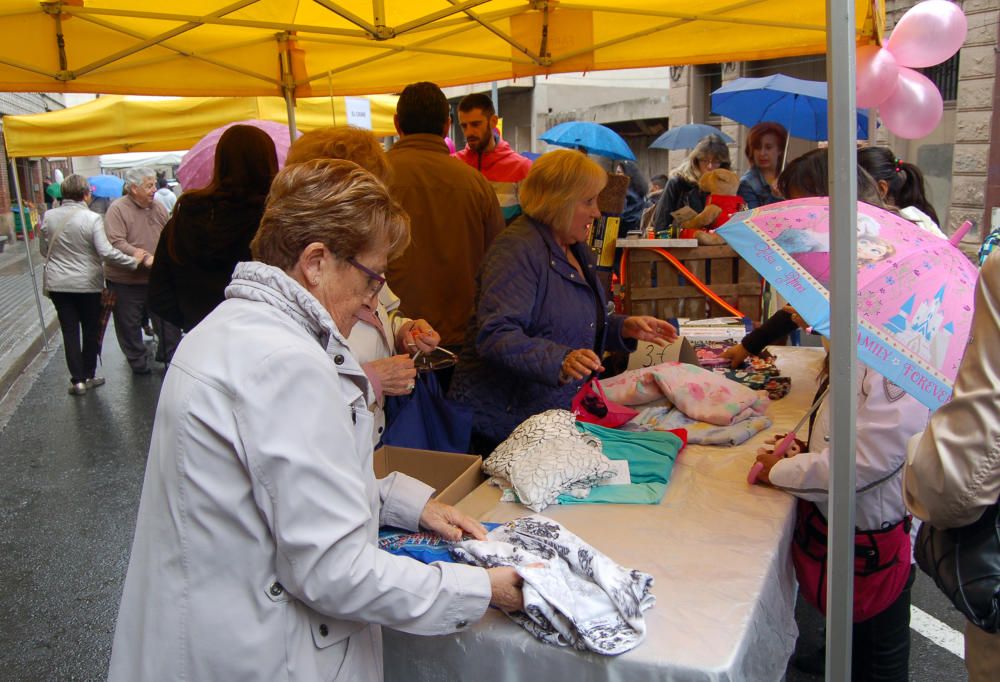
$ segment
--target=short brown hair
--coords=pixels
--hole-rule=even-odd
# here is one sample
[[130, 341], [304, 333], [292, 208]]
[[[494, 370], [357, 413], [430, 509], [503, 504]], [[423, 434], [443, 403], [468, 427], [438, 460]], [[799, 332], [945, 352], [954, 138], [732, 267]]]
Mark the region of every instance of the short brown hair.
[[575, 204], [590, 193], [598, 194], [607, 183], [607, 172], [581, 152], [570, 150], [560, 150], [547, 153], [537, 159], [519, 189], [520, 204], [525, 214], [547, 225], [558, 235], [564, 235], [569, 228]]
[[319, 159], [287, 166], [273, 180], [259, 228], [251, 244], [251, 251], [255, 260], [291, 271], [305, 247], [314, 242], [322, 243], [340, 259], [354, 258], [381, 241], [388, 244], [391, 258], [404, 250], [409, 242], [409, 219], [401, 207], [391, 198], [382, 182], [355, 163], [343, 160]]
[[785, 150], [785, 146], [788, 136], [787, 130], [781, 124], [771, 121], [764, 121], [753, 126], [749, 131], [744, 150], [745, 155], [749, 162], [753, 165], [753, 150], [761, 147], [763, 141], [763, 137], [769, 134], [776, 136], [778, 140], [779, 152], [779, 156], [777, 160], [777, 168], [781, 169]]
[[82, 201], [87, 194], [91, 192], [91, 188], [87, 178], [78, 174], [71, 174], [63, 180], [60, 185], [60, 189], [62, 197], [67, 200], [78, 201]]
[[297, 139], [290, 147], [286, 160], [286, 165], [300, 163], [316, 159], [340, 159], [352, 161], [371, 173], [384, 183], [389, 182], [390, 170], [382, 144], [377, 139], [370, 131], [355, 127], [336, 127], [330, 126], [307, 132]]

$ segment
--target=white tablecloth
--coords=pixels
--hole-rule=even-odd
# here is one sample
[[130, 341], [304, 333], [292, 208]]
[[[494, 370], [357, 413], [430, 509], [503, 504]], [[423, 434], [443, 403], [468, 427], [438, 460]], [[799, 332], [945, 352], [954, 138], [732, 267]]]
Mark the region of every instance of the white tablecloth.
[[[384, 630], [386, 681], [453, 680], [484, 682], [599, 680], [639, 682], [649, 680], [745, 680], [757, 682], [781, 679], [798, 634], [794, 614], [796, 587], [789, 549], [794, 520], [794, 498], [764, 486], [747, 486], [746, 475], [768, 431], [737, 447], [689, 446], [679, 456], [665, 498], [659, 505], [601, 505], [551, 506], [542, 513], [558, 521], [622, 565], [653, 574], [656, 605], [646, 613], [647, 639], [632, 651], [614, 658], [542, 644], [492, 608], [480, 623], [458, 635], [422, 637]], [[818, 349], [782, 347], [773, 349], [783, 374], [793, 377], [791, 394], [769, 406], [768, 414], [774, 422], [772, 431], [784, 432], [793, 427], [812, 400], [823, 355]], [[499, 490], [484, 484], [458, 506], [484, 521], [506, 521], [532, 512], [519, 504], [499, 503]]]

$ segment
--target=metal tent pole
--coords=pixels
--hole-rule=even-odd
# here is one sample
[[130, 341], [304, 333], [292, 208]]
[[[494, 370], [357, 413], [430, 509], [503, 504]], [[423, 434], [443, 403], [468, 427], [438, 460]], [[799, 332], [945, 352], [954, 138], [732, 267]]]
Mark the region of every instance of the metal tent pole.
[[[28, 225], [29, 218], [25, 212], [15, 159], [8, 157], [13, 179], [24, 241], [26, 249], [28, 267], [40, 325], [44, 348], [48, 351], [48, 337], [45, 326], [44, 315], [36, 277], [32, 261]], [[41, 239], [40, 231], [37, 238]], [[6, 144], [4, 150], [6, 155]]]
[[856, 464], [854, 451], [856, 432], [856, 356], [857, 328], [856, 305], [856, 248], [857, 200], [855, 60], [855, 4], [853, 0], [827, 0], [827, 55], [830, 222], [831, 276], [830, 280], [831, 330], [830, 373], [831, 401], [830, 455], [831, 481], [828, 527], [827, 622], [826, 680], [846, 682], [851, 679]]

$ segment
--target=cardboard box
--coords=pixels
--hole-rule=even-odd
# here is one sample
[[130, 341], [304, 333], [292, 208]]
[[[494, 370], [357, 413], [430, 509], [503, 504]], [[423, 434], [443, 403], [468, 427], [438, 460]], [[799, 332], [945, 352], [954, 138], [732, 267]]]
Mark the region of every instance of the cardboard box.
[[373, 458], [374, 471], [377, 478], [382, 478], [394, 471], [399, 471], [432, 486], [435, 490], [436, 499], [446, 504], [455, 505], [486, 479], [481, 470], [482, 460], [479, 456], [414, 449], [391, 446], [385, 446], [374, 452]]

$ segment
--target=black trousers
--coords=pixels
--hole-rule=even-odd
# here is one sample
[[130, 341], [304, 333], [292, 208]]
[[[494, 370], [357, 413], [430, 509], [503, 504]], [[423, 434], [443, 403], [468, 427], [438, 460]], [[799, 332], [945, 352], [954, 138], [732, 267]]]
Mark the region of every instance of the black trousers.
[[117, 298], [113, 313], [116, 335], [120, 348], [133, 369], [140, 370], [147, 367], [147, 352], [142, 337], [142, 327], [147, 316], [152, 322], [159, 346], [163, 353], [165, 363], [169, 362], [181, 338], [181, 332], [179, 328], [165, 321], [149, 311], [147, 301], [148, 284], [126, 284], [108, 281], [108, 286], [115, 294]]
[[857, 682], [907, 682], [910, 647], [910, 616], [911, 590], [915, 577], [915, 565], [913, 565], [907, 582], [900, 596], [886, 610], [871, 618], [853, 625], [852, 681]]
[[62, 333], [65, 356], [72, 383], [80, 383], [95, 376], [99, 350], [98, 345], [98, 337], [100, 332], [101, 292], [86, 293], [50, 292], [50, 297], [56, 309]]

